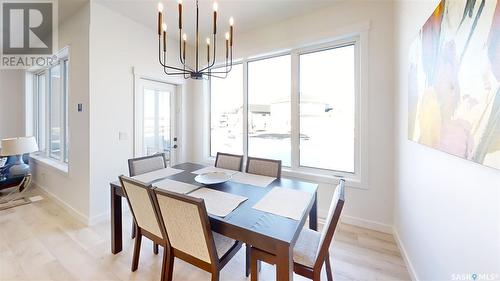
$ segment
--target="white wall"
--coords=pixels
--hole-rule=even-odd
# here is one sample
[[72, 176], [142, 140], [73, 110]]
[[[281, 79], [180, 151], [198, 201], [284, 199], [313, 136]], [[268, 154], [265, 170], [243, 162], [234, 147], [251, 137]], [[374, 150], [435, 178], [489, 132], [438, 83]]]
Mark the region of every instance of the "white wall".
[[24, 80], [25, 75], [23, 70], [0, 70], [0, 140], [5, 138], [12, 137], [23, 136], [25, 135], [24, 126], [25, 115], [24, 104], [24, 89], [25, 87]]
[[452, 280], [452, 274], [469, 273], [497, 273], [500, 279], [500, 171], [473, 163], [407, 140], [407, 82], [409, 47], [419, 30], [438, 4], [438, 0], [431, 1], [400, 1], [395, 8], [396, 88], [396, 126], [395, 217], [394, 228], [412, 265], [414, 276], [420, 280]]
[[[82, 221], [86, 221], [89, 213], [89, 110], [89, 27], [90, 4], [86, 4], [59, 26], [59, 49], [69, 45], [69, 89], [68, 112], [69, 132], [69, 162], [68, 173], [63, 172], [49, 165], [35, 161], [32, 166], [34, 177], [34, 182], [75, 212]], [[83, 103], [83, 112], [77, 112], [77, 103]]]
[[[90, 117], [91, 129], [90, 135], [91, 141], [90, 155], [91, 159], [91, 195], [90, 222], [109, 217], [109, 183], [118, 179], [119, 175], [123, 174], [128, 175], [127, 160], [133, 157], [134, 139], [133, 125], [134, 119], [134, 78], [133, 69], [140, 75], [175, 84], [184, 84], [183, 91], [180, 95], [183, 106], [181, 120], [183, 124], [191, 113], [185, 106], [190, 102], [190, 85], [186, 80], [177, 78], [173, 79], [167, 78], [157, 60], [158, 47], [156, 30], [147, 27], [111, 10], [100, 4], [93, 2], [91, 15], [90, 50], [90, 91], [91, 113]], [[185, 131], [179, 134], [179, 146], [185, 153], [180, 155], [182, 161], [188, 157], [188, 150], [182, 141], [187, 135]], [[169, 40], [168, 50], [174, 50], [177, 54], [177, 41]], [[128, 138], [119, 140], [119, 132], [125, 133]]]
[[[252, 56], [339, 38], [370, 24], [369, 36], [367, 45], [360, 47], [369, 49], [368, 61], [361, 62], [367, 66], [367, 73], [361, 73], [368, 76], [367, 90], [365, 99], [368, 103], [367, 120], [368, 155], [366, 155], [368, 163], [366, 190], [353, 188], [347, 189], [347, 200], [344, 213], [346, 219], [357, 218], [355, 222], [362, 223], [390, 232], [392, 223], [393, 155], [393, 80], [392, 3], [388, 1], [344, 1], [319, 11], [293, 18], [265, 28], [242, 34], [236, 34], [235, 53], [236, 57]], [[203, 139], [202, 133], [204, 102], [200, 97], [193, 105], [195, 116], [193, 127], [193, 140], [194, 161], [203, 161]], [[319, 193], [319, 215], [325, 217], [334, 188], [331, 184], [321, 183]]]

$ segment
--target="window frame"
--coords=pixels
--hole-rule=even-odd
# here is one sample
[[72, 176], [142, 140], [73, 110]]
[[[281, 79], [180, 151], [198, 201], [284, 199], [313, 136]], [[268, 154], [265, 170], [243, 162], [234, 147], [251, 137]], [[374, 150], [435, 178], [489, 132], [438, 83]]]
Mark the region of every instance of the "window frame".
[[[368, 43], [368, 31], [363, 31], [334, 40], [284, 50], [277, 52], [244, 58], [236, 62], [243, 64], [243, 135], [243, 155], [248, 158], [248, 77], [248, 63], [286, 55], [291, 55], [291, 154], [291, 167], [283, 167], [283, 175], [287, 176], [328, 183], [337, 183], [340, 178], [347, 179], [351, 187], [367, 189], [367, 168], [368, 158], [366, 137], [367, 133], [367, 102], [368, 96], [366, 92], [368, 87], [367, 72], [368, 53], [366, 47]], [[355, 101], [354, 164], [354, 172], [349, 172], [302, 166], [300, 164], [300, 59], [300, 55], [344, 47], [354, 44], [355, 52]], [[208, 151], [203, 152], [204, 162], [213, 163], [215, 158], [210, 156], [211, 139], [210, 120], [208, 120]], [[208, 95], [208, 116], [211, 117], [211, 87], [209, 79], [206, 88]]]
[[[44, 132], [44, 141], [45, 147], [41, 148], [36, 154], [37, 157], [42, 157], [59, 165], [68, 166], [70, 161], [69, 152], [69, 81], [69, 75], [70, 61], [67, 47], [57, 53], [57, 62], [47, 67], [37, 69], [32, 72], [33, 84], [33, 100], [34, 104], [33, 109], [33, 133], [39, 143], [42, 129]], [[60, 89], [63, 91], [59, 108], [61, 121], [60, 128], [60, 158], [53, 157], [50, 149], [51, 135], [51, 129], [52, 123], [51, 118], [52, 106], [51, 102], [52, 96], [51, 92], [52, 88], [51, 69], [56, 66], [60, 66]], [[39, 116], [40, 112], [39, 85], [39, 78], [45, 76], [45, 85], [44, 124], [40, 124]]]

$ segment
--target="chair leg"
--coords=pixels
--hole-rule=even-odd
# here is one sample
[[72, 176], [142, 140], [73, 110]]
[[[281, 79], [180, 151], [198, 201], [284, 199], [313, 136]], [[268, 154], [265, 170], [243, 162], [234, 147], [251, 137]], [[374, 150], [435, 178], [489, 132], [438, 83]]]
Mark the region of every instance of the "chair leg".
[[156, 255], [158, 255], [159, 251], [159, 245], [153, 242], [153, 253]]
[[168, 258], [166, 246], [164, 249], [162, 261], [161, 276], [160, 281], [166, 281], [168, 277], [168, 274], [166, 273], [168, 269]]
[[215, 271], [217, 272], [212, 272], [211, 281], [219, 281], [219, 271]]
[[132, 269], [131, 267], [132, 272], [136, 271], [138, 267], [140, 252], [142, 236], [141, 232], [138, 230], [136, 234], [133, 256], [132, 261]]
[[329, 255], [327, 255], [325, 260], [325, 264], [327, 276], [328, 281], [333, 281], [333, 278], [331, 266], [329, 258]]
[[258, 269], [258, 262], [259, 262], [256, 257], [256, 256], [251, 254], [251, 251], [248, 246], [246, 251], [250, 252], [251, 274], [251, 281], [258, 281], [259, 270]]
[[250, 245], [246, 244], [246, 267], [245, 276], [248, 277], [250, 276], [251, 258], [251, 256]]
[[166, 256], [165, 261], [166, 262], [165, 269], [166, 279], [167, 281], [171, 281], [173, 280], [174, 260], [175, 258], [173, 254], [172, 249], [167, 246], [165, 246], [164, 251], [164, 256]]
[[131, 235], [131, 239], [134, 239], [136, 236], [136, 226], [134, 221], [132, 221], [132, 228]]
[[[250, 245], [246, 245], [246, 273], [245, 271], [246, 277], [249, 277], [250, 273], [251, 265], [250, 266], [251, 257], [251, 253], [250, 249], [251, 247]], [[257, 267], [259, 272], [261, 271], [261, 260], [257, 261]]]

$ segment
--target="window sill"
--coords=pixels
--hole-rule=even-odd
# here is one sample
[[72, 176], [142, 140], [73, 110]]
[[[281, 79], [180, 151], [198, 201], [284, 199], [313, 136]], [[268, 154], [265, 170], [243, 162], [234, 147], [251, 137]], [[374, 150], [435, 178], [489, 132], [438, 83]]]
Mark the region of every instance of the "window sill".
[[67, 175], [69, 172], [68, 165], [67, 163], [63, 163], [59, 161], [52, 159], [42, 155], [36, 154], [30, 154], [30, 159], [34, 160], [37, 163], [54, 169], [62, 173]]

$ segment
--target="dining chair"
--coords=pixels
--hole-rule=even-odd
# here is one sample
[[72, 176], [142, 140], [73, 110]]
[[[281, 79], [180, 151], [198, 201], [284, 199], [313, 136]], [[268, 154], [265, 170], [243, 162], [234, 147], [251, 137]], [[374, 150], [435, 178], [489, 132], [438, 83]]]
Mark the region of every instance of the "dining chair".
[[[277, 178], [281, 178], [281, 160], [266, 159], [262, 158], [251, 157], [247, 157], [246, 169], [246, 173], [267, 176]], [[250, 262], [251, 258], [250, 253], [250, 246], [246, 244], [246, 276], [248, 277], [250, 274]]]
[[[152, 203], [150, 196], [151, 185], [148, 186], [131, 178], [123, 176], [120, 176], [119, 178], [131, 211], [136, 228], [136, 234], [134, 246], [131, 271], [133, 272], [137, 270], [138, 266], [141, 246], [142, 236], [144, 236], [151, 240], [157, 245], [161, 245], [165, 250], [167, 247], [167, 242], [158, 222], [157, 213]], [[165, 280], [164, 270], [165, 264], [163, 264], [161, 276], [161, 280]], [[164, 249], [164, 259], [165, 261], [166, 252]]]
[[[165, 168], [167, 167], [167, 159], [165, 153], [159, 153], [147, 156], [128, 159], [129, 175], [131, 177], [146, 173]], [[133, 221], [132, 223], [131, 239], [135, 238], [136, 234], [136, 228]], [[155, 254], [158, 254], [158, 245], [154, 244], [153, 250]]]
[[167, 168], [167, 159], [165, 153], [159, 153], [147, 156], [128, 159], [128, 164], [130, 177], [154, 171], [160, 169]]
[[246, 167], [246, 173], [254, 174], [272, 177], [279, 178], [281, 177], [281, 160], [266, 159], [262, 158], [248, 157]]
[[[319, 232], [305, 228], [300, 233], [293, 250], [293, 258], [294, 264], [293, 269], [295, 273], [315, 281], [320, 281], [321, 269], [324, 263], [325, 264], [328, 281], [332, 281], [333, 279], [329, 256], [329, 248], [345, 202], [344, 190], [345, 180], [341, 179], [335, 191], [324, 227], [321, 232]], [[276, 256], [253, 247], [251, 249], [251, 281], [258, 281], [257, 261], [261, 261], [276, 264]]]
[[181, 259], [191, 264], [212, 274], [211, 281], [219, 280], [220, 271], [227, 263], [238, 251], [241, 247], [242, 243], [217, 233], [211, 231], [210, 223], [203, 199], [196, 198], [177, 193], [157, 189], [151, 190], [153, 203], [157, 211], [160, 225], [168, 238], [168, 246], [167, 255], [165, 258], [167, 280], [172, 280], [175, 257]]
[[225, 153], [217, 152], [217, 154], [215, 162], [215, 167], [225, 169], [238, 171], [242, 171], [243, 161], [243, 155], [238, 155]]

